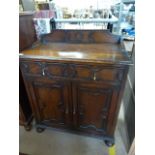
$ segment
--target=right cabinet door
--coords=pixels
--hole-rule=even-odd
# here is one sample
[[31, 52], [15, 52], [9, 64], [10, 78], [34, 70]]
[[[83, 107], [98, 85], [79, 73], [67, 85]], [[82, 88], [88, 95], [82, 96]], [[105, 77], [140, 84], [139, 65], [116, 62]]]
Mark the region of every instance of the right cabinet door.
[[113, 86], [103, 84], [89, 83], [84, 82], [81, 82], [73, 84], [73, 113], [74, 125], [75, 123], [77, 129], [87, 134], [91, 134], [100, 135], [109, 134], [113, 127], [113, 120], [115, 113], [117, 104], [118, 92], [119, 94], [118, 86], [117, 89]]

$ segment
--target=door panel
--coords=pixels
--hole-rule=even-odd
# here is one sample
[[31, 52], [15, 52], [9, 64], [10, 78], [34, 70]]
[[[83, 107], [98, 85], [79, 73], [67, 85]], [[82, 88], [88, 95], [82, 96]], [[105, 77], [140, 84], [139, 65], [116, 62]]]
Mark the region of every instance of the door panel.
[[51, 80], [50, 82], [40, 81], [36, 81], [38, 80], [31, 82], [30, 86], [31, 88], [34, 104], [36, 105], [37, 110], [39, 114], [38, 120], [40, 124], [41, 123], [46, 125], [63, 126], [68, 126], [70, 121], [69, 118], [70, 113], [69, 106], [69, 85], [66, 81], [66, 83], [59, 81], [53, 81]]
[[109, 110], [111, 107], [112, 97], [114, 93], [114, 90], [112, 86], [106, 86], [102, 84], [84, 83], [78, 83], [78, 85], [74, 86], [76, 91], [77, 97], [77, 102], [76, 104], [74, 99], [74, 106], [77, 106], [77, 111], [76, 109], [77, 117], [77, 128], [80, 130], [88, 133], [103, 134], [105, 133], [108, 125]]

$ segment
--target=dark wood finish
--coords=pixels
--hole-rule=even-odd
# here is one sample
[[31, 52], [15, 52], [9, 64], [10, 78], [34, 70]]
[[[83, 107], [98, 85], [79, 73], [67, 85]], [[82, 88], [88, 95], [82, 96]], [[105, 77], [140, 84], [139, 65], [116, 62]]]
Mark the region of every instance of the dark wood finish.
[[[33, 13], [31, 12], [24, 13], [26, 12], [19, 14], [19, 47], [20, 51], [19, 52], [24, 49], [29, 47], [37, 40], [33, 22]], [[32, 116], [32, 112], [29, 101], [25, 86], [21, 72], [21, 70], [19, 70], [19, 121], [20, 125], [24, 126], [27, 131], [28, 129], [28, 132], [31, 128]]]
[[21, 70], [19, 73], [19, 124], [23, 126], [24, 126], [27, 131], [31, 130], [31, 127], [32, 117], [33, 119], [32, 115], [32, 111], [30, 106], [28, 97], [26, 91], [23, 79], [21, 74]]
[[44, 125], [48, 125], [53, 124], [52, 125], [57, 127], [59, 126], [64, 128], [69, 126], [71, 115], [69, 109], [69, 104], [70, 102], [68, 97], [70, 93], [69, 90], [69, 83], [67, 83], [67, 81], [48, 80], [38, 79], [34, 78], [36, 79], [28, 83], [30, 91], [29, 93], [33, 96], [33, 100], [34, 102], [36, 111], [38, 111], [36, 121]]
[[[51, 34], [43, 36], [42, 43], [37, 44], [31, 48], [23, 51], [20, 57], [20, 65], [31, 104], [35, 117], [37, 125], [41, 127], [46, 127], [46, 126], [58, 128], [63, 128], [83, 134], [88, 135], [96, 136], [104, 139], [109, 146], [114, 143], [113, 138], [121, 99], [123, 92], [129, 65], [131, 62], [125, 52], [121, 50], [121, 46], [118, 37], [112, 35], [107, 31], [94, 31], [90, 30], [84, 31], [67, 30], [63, 31], [56, 30]], [[92, 39], [87, 38], [89, 35], [94, 39], [92, 44]], [[79, 31], [80, 37], [78, 38], [77, 36]], [[64, 33], [67, 36], [64, 40]]]
[[31, 12], [27, 12], [29, 13], [20, 13], [19, 16], [19, 49], [20, 51], [24, 49], [29, 47], [37, 40], [36, 33], [33, 21], [33, 14], [35, 13]]
[[102, 135], [108, 132], [108, 123], [111, 123], [107, 120], [112, 116], [109, 113], [110, 109], [113, 108], [114, 104], [115, 104], [113, 98], [117, 99], [116, 98], [117, 95], [118, 97], [118, 91], [116, 86], [116, 88], [110, 85], [107, 85], [103, 83], [97, 84], [99, 83], [82, 82], [81, 83], [77, 83], [76, 86], [74, 84], [73, 87], [74, 91], [77, 91], [73, 94], [75, 94], [75, 96], [73, 96], [74, 100], [74, 106], [76, 106], [77, 119], [76, 126], [77, 124], [77, 129], [83, 132], [96, 134], [97, 135]]
[[120, 41], [120, 37], [116, 35], [112, 34], [107, 30], [94, 30], [92, 31], [88, 30], [82, 31], [84, 30], [66, 30], [58, 29], [53, 31], [49, 34], [45, 34], [42, 38], [44, 42], [55, 42], [78, 43], [78, 44], [80, 43], [84, 44], [82, 43], [119, 43]]
[[[126, 53], [122, 52], [121, 54], [120, 51], [120, 47], [114, 44], [104, 43], [106, 44], [87, 44], [61, 43], [48, 43], [44, 44], [36, 44], [34, 48], [28, 49], [23, 52], [22, 51], [21, 57], [26, 58], [30, 58], [39, 60], [40, 59], [48, 60], [52, 60], [52, 62], [57, 62], [57, 63], [61, 61], [69, 63], [77, 62], [78, 64], [81, 63], [86, 63], [86, 62], [92, 65], [92, 63], [96, 63], [107, 64], [115, 65], [114, 64], [118, 65], [119, 64], [130, 64], [130, 62], [127, 57]], [[104, 50], [104, 54], [103, 52]]]

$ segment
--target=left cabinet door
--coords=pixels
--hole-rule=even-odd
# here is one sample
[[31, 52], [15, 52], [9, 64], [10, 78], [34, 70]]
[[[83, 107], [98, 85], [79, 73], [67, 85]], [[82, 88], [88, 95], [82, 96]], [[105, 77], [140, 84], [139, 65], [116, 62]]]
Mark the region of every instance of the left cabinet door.
[[70, 86], [69, 82], [65, 81], [50, 80], [40, 79], [35, 78], [35, 80], [26, 80], [28, 93], [31, 99], [31, 104], [33, 108], [34, 114], [35, 112], [36, 122], [37, 124], [41, 125], [64, 128], [69, 126], [70, 124], [70, 116], [71, 114], [69, 106], [70, 103], [69, 94], [70, 89], [69, 84]]

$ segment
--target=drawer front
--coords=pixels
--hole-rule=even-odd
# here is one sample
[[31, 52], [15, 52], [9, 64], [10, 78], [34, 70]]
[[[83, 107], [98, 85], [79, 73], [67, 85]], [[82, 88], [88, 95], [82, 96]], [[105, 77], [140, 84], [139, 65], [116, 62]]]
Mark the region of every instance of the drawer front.
[[39, 76], [37, 75], [42, 75], [42, 66], [43, 64], [39, 62], [21, 62], [20, 65], [21, 71], [22, 69], [23, 74], [34, 75]]
[[122, 68], [118, 68], [107, 66], [97, 66], [89, 65], [73, 64], [57, 63], [39, 62], [21, 62], [20, 65], [21, 69], [25, 75], [30, 76], [43, 76], [49, 78], [56, 78], [54, 77], [63, 78], [68, 78], [76, 80], [87, 80], [92, 81], [111, 82], [121, 82], [123, 78], [124, 73], [124, 69]]
[[102, 66], [91, 66], [87, 65], [89, 66], [83, 65], [77, 65], [73, 68], [75, 68], [75, 71], [74, 78], [78, 79], [87, 80], [97, 81], [116, 82], [122, 81], [124, 72], [124, 69], [115, 68]]
[[55, 77], [67, 77], [68, 75], [68, 69], [67, 64], [59, 63], [46, 63], [45, 68], [44, 72], [45, 70], [45, 76], [46, 74], [49, 78], [52, 77], [50, 78]]
[[67, 69], [67, 65], [66, 64], [58, 63], [54, 63], [38, 62], [21, 62], [20, 65], [20, 67], [24, 75], [29, 76], [42, 76], [51, 78], [54, 77], [67, 77], [68, 73]]

